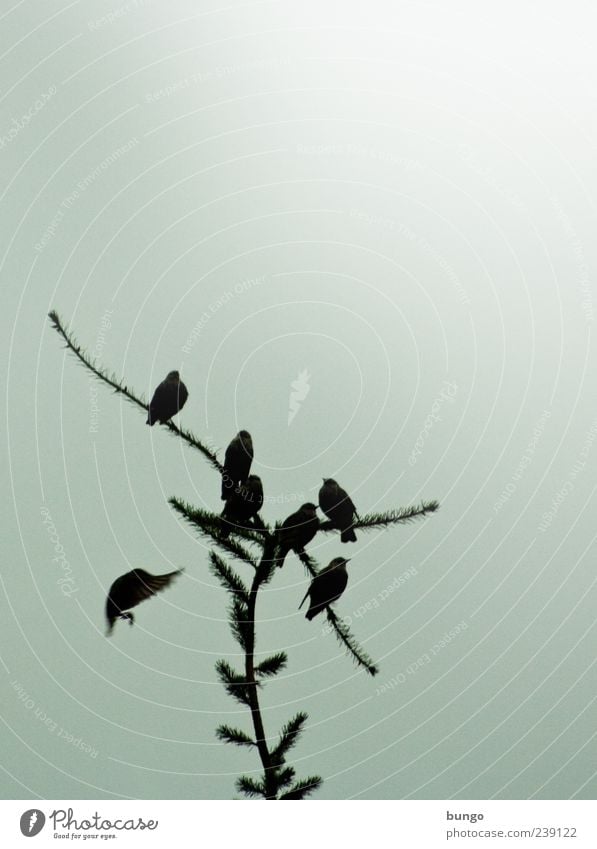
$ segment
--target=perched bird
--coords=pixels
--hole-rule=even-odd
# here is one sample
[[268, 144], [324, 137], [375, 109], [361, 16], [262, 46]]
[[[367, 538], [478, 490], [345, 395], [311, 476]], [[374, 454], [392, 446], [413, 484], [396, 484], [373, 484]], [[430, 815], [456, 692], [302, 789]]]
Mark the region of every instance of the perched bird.
[[153, 575], [142, 569], [136, 569], [121, 576], [114, 581], [109, 591], [106, 603], [106, 616], [108, 624], [107, 637], [111, 634], [116, 619], [129, 620], [132, 627], [134, 620], [133, 614], [127, 611], [144, 600], [151, 597], [168, 586], [183, 570], [179, 570], [161, 575]]
[[245, 484], [235, 489], [227, 500], [222, 515], [224, 521], [222, 529], [222, 537], [227, 538], [235, 525], [246, 526], [247, 522], [255, 518], [263, 506], [264, 496], [262, 482], [259, 476], [250, 475]]
[[222, 479], [222, 487], [221, 496], [222, 500], [227, 500], [232, 494], [235, 488], [245, 483], [248, 478], [254, 454], [251, 435], [245, 430], [241, 430], [233, 439], [226, 449]]
[[319, 520], [316, 514], [317, 506], [311, 503], [305, 503], [294, 513], [285, 519], [278, 532], [278, 542], [277, 565], [282, 567], [287, 553], [292, 550], [296, 553], [302, 552], [304, 548], [315, 536], [319, 528]]
[[341, 596], [347, 585], [348, 579], [346, 564], [350, 561], [341, 557], [336, 557], [313, 579], [299, 607], [299, 610], [308, 596], [310, 597], [310, 605], [306, 615], [307, 620], [311, 620]]
[[157, 420], [161, 424], [168, 422], [172, 417], [182, 409], [188, 397], [188, 392], [186, 387], [180, 379], [179, 371], [172, 371], [167, 376], [159, 385], [156, 389], [150, 402], [146, 424], [153, 426]]
[[341, 488], [335, 480], [324, 478], [322, 486], [319, 491], [319, 505], [322, 511], [332, 523], [335, 528], [341, 531], [341, 543], [356, 542], [357, 537], [352, 525], [354, 519], [358, 518], [355, 506], [345, 490]]

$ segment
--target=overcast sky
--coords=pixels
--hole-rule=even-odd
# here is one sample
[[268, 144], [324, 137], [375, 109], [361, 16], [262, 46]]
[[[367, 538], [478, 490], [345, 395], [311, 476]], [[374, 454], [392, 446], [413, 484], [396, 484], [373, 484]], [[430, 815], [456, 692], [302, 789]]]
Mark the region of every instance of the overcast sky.
[[[292, 761], [299, 775], [320, 774], [326, 780], [317, 798], [595, 798], [595, 475], [597, 416], [595, 401], [595, 73], [588, 6], [548, 4], [256, 2], [29, 0], [3, 16], [0, 99], [2, 352], [7, 411], [1, 474], [9, 493], [2, 515], [4, 558], [0, 587], [3, 795], [9, 798], [232, 798], [236, 776], [259, 768], [255, 754], [217, 742], [213, 730], [223, 720], [249, 731], [249, 714], [225, 695], [213, 668], [219, 657], [239, 662], [226, 622], [227, 597], [207, 569], [208, 548], [167, 504], [170, 495], [219, 512], [219, 479], [200, 455], [97, 382], [66, 353], [45, 315], [56, 308], [89, 352], [146, 398], [170, 370], [178, 369], [191, 394], [179, 421], [221, 452], [241, 427], [250, 430], [266, 495], [263, 517], [274, 522], [316, 496], [323, 476], [338, 478], [362, 513], [439, 499], [441, 511], [413, 525], [363, 534], [349, 547], [327, 534], [309, 547], [321, 565], [350, 548], [349, 585], [336, 609], [381, 668], [375, 679], [355, 667], [319, 618], [310, 623], [296, 610], [308, 582], [294, 554], [259, 599], [258, 652], [288, 651], [289, 668], [263, 690], [265, 728], [271, 736], [298, 709], [311, 717]], [[112, 639], [105, 638], [104, 600], [112, 580], [136, 566], [155, 573], [186, 569], [167, 592], [137, 608], [134, 628], [118, 621]]]

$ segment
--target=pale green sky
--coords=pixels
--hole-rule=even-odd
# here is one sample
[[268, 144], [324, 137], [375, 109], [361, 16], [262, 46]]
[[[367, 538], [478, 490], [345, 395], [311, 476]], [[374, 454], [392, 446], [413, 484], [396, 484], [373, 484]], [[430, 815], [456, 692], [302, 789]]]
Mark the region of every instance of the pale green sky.
[[[224, 695], [213, 663], [237, 652], [226, 623], [227, 598], [207, 570], [207, 548], [166, 504], [171, 494], [219, 511], [219, 480], [200, 456], [97, 383], [64, 352], [45, 315], [55, 307], [97, 359], [147, 396], [171, 369], [179, 369], [191, 395], [180, 420], [220, 450], [241, 427], [251, 431], [271, 522], [316, 498], [322, 476], [338, 478], [363, 513], [439, 499], [441, 512], [415, 525], [360, 536], [351, 548], [350, 583], [337, 609], [381, 668], [376, 680], [354, 667], [333, 638], [296, 610], [307, 584], [303, 569], [293, 554], [259, 601], [258, 649], [288, 651], [289, 668], [263, 690], [265, 725], [271, 735], [298, 709], [311, 715], [293, 760], [299, 775], [322, 774], [321, 798], [594, 798], [595, 486], [597, 419], [593, 386], [595, 73], [587, 8], [503, 4], [259, 2], [63, 2], [27, 0], [2, 17], [0, 144], [0, 259], [4, 293], [2, 345], [7, 411], [1, 474], [8, 490], [0, 596], [3, 761], [0, 783], [5, 798], [231, 798], [236, 775], [258, 769], [256, 756], [216, 741], [213, 729], [223, 720], [249, 730], [249, 715]], [[138, 608], [134, 629], [119, 622], [110, 641], [104, 635], [104, 595], [115, 577], [137, 566], [156, 573], [184, 567], [185, 575], [161, 597]], [[327, 535], [309, 549], [323, 565], [348, 548]], [[289, 424], [291, 386], [306, 370], [308, 391]]]

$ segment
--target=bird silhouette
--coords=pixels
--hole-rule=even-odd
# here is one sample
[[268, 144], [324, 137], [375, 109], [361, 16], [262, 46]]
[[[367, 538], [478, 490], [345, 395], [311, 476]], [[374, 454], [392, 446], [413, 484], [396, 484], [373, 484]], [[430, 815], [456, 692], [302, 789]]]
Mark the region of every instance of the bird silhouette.
[[142, 569], [136, 569], [121, 576], [115, 580], [110, 588], [106, 603], [106, 618], [108, 623], [107, 636], [111, 634], [116, 619], [128, 620], [132, 626], [134, 619], [133, 614], [127, 611], [146, 599], [151, 597], [168, 586], [183, 570], [177, 570], [173, 572], [161, 575], [153, 575]]
[[313, 579], [299, 606], [299, 610], [308, 596], [310, 599], [310, 605], [306, 615], [307, 620], [311, 620], [341, 596], [347, 586], [348, 578], [346, 567], [349, 560], [341, 557], [336, 557]]
[[161, 424], [168, 422], [172, 417], [182, 409], [188, 397], [188, 392], [186, 387], [180, 379], [179, 371], [171, 371], [167, 376], [163, 382], [156, 388], [149, 406], [146, 424], [153, 426], [157, 420]]
[[222, 487], [221, 496], [222, 500], [227, 500], [232, 494], [235, 488], [245, 483], [248, 478], [254, 454], [251, 435], [245, 430], [241, 430], [232, 440], [226, 450], [222, 478]]
[[317, 508], [315, 504], [305, 502], [298, 510], [285, 519], [278, 532], [278, 549], [276, 561], [278, 566], [282, 567], [287, 554], [291, 549], [296, 553], [302, 552], [307, 544], [313, 539], [319, 528], [320, 523], [316, 513]]
[[323, 479], [323, 486], [319, 489], [319, 506], [335, 528], [341, 531], [341, 543], [356, 542], [356, 534], [352, 526], [354, 519], [358, 518], [355, 506], [346, 492], [334, 479]]
[[223, 522], [221, 534], [223, 538], [227, 538], [235, 526], [245, 527], [250, 520], [255, 520], [263, 505], [264, 496], [261, 478], [255, 475], [250, 475], [245, 484], [235, 489], [227, 500], [222, 515]]

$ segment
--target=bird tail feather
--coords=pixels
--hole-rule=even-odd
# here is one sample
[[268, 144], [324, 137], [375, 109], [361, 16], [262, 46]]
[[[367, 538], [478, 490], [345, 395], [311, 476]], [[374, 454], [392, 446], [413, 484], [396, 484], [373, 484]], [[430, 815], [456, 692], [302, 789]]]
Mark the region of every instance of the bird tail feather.
[[310, 593], [310, 586], [298, 607], [299, 611], [302, 607], [305, 601], [309, 595]]

